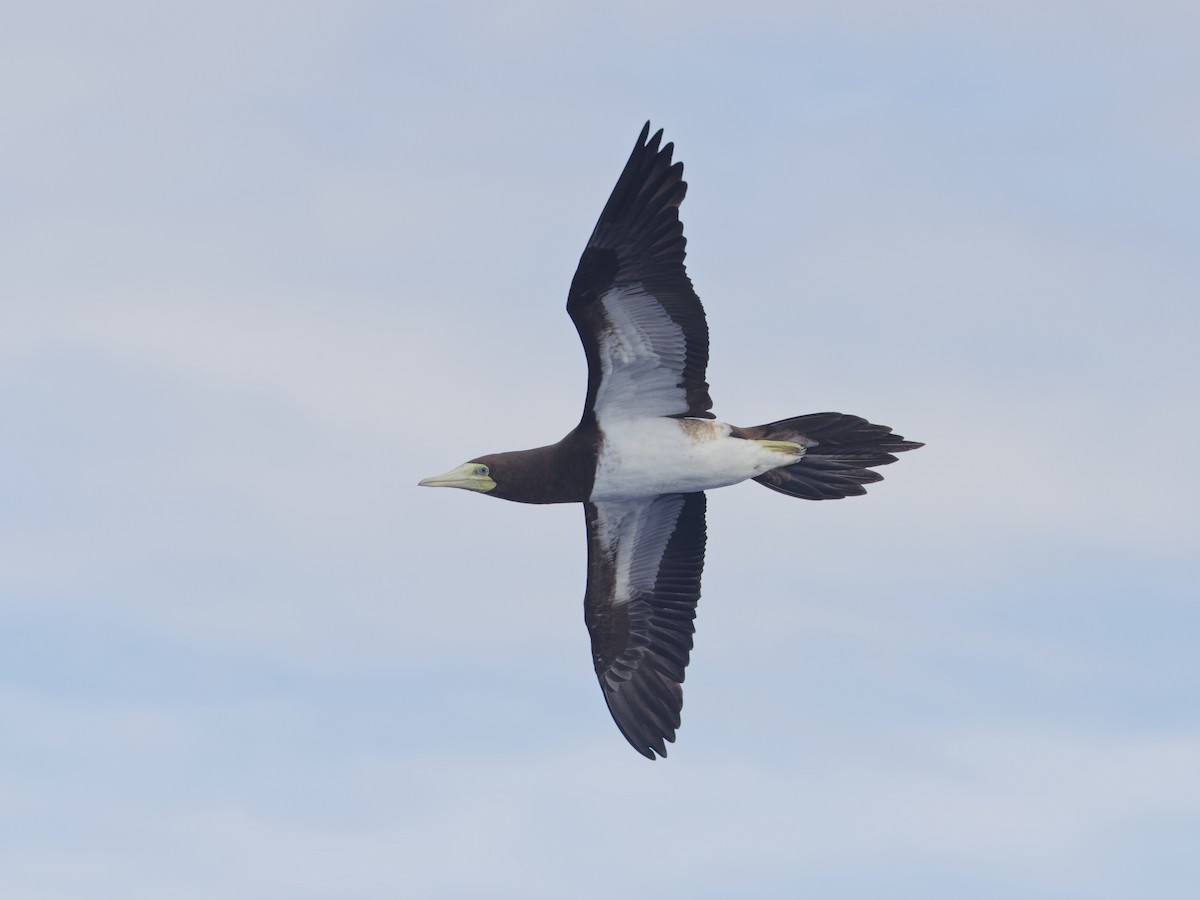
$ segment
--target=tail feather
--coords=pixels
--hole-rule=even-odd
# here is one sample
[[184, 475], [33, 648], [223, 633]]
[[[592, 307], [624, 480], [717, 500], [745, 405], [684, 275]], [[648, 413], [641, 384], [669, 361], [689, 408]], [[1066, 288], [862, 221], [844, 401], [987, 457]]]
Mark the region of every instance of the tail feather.
[[734, 435], [751, 439], [793, 441], [805, 447], [805, 454], [797, 463], [769, 471], [753, 479], [773, 490], [792, 496], [815, 500], [835, 499], [866, 493], [863, 485], [882, 480], [883, 476], [871, 468], [896, 462], [895, 454], [924, 446], [921, 442], [907, 441], [884, 426], [873, 424], [860, 417], [831, 412], [800, 416], [750, 428], [736, 429]]

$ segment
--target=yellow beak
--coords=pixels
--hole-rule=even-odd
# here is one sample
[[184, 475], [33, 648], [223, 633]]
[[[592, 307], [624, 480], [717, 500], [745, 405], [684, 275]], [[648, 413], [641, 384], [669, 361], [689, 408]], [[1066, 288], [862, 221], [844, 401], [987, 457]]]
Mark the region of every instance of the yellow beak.
[[496, 488], [496, 483], [486, 472], [486, 467], [473, 463], [467, 463], [443, 474], [423, 479], [419, 482], [419, 486], [453, 487], [481, 492], [486, 492]]

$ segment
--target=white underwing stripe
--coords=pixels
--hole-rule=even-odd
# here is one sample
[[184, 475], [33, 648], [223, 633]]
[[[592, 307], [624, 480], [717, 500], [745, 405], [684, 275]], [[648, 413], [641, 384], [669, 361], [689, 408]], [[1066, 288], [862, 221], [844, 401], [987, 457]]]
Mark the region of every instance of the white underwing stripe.
[[601, 296], [600, 302], [609, 326], [597, 335], [602, 376], [595, 404], [596, 417], [602, 422], [607, 412], [619, 411], [622, 416], [645, 415], [665, 416], [687, 413], [686, 392], [680, 387], [686, 356], [686, 341], [682, 328], [673, 321], [654, 296], [646, 292], [640, 284], [611, 288]]
[[614, 603], [626, 603], [639, 593], [653, 591], [666, 548], [675, 529], [685, 499], [678, 495], [665, 495], [641, 501], [607, 502], [596, 504], [598, 533], [602, 549], [612, 561], [614, 569]]

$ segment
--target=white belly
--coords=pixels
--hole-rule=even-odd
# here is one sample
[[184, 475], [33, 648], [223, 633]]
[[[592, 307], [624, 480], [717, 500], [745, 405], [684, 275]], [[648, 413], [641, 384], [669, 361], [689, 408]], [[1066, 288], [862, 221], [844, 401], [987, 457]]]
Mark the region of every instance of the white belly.
[[731, 426], [706, 419], [656, 418], [605, 421], [601, 426], [603, 437], [591, 499], [603, 501], [653, 496], [664, 493], [703, 491], [738, 483], [780, 466], [796, 463], [798, 455], [766, 447], [757, 441], [730, 437]]

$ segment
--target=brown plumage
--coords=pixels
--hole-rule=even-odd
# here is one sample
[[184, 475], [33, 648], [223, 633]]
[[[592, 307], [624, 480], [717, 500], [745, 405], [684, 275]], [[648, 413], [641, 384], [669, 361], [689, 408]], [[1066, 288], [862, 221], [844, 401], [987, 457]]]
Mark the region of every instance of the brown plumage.
[[595, 671], [611, 714], [627, 741], [646, 758], [663, 757], [679, 726], [685, 670], [689, 662], [706, 545], [705, 490], [751, 479], [781, 493], [814, 501], [864, 494], [866, 485], [882, 478], [873, 468], [895, 462], [895, 454], [922, 446], [856, 416], [821, 412], [743, 429], [715, 422], [706, 374], [709, 340], [704, 311], [684, 268], [685, 242], [678, 212], [687, 190], [681, 163], [672, 163], [672, 144], [661, 145], [662, 131], [650, 136], [647, 122], [590, 237], [571, 284], [566, 307], [583, 345], [589, 372], [585, 404], [579, 423], [557, 444], [530, 450], [485, 455], [421, 484], [462, 487], [521, 503], [583, 503], [588, 540], [588, 574], [584, 605]]

